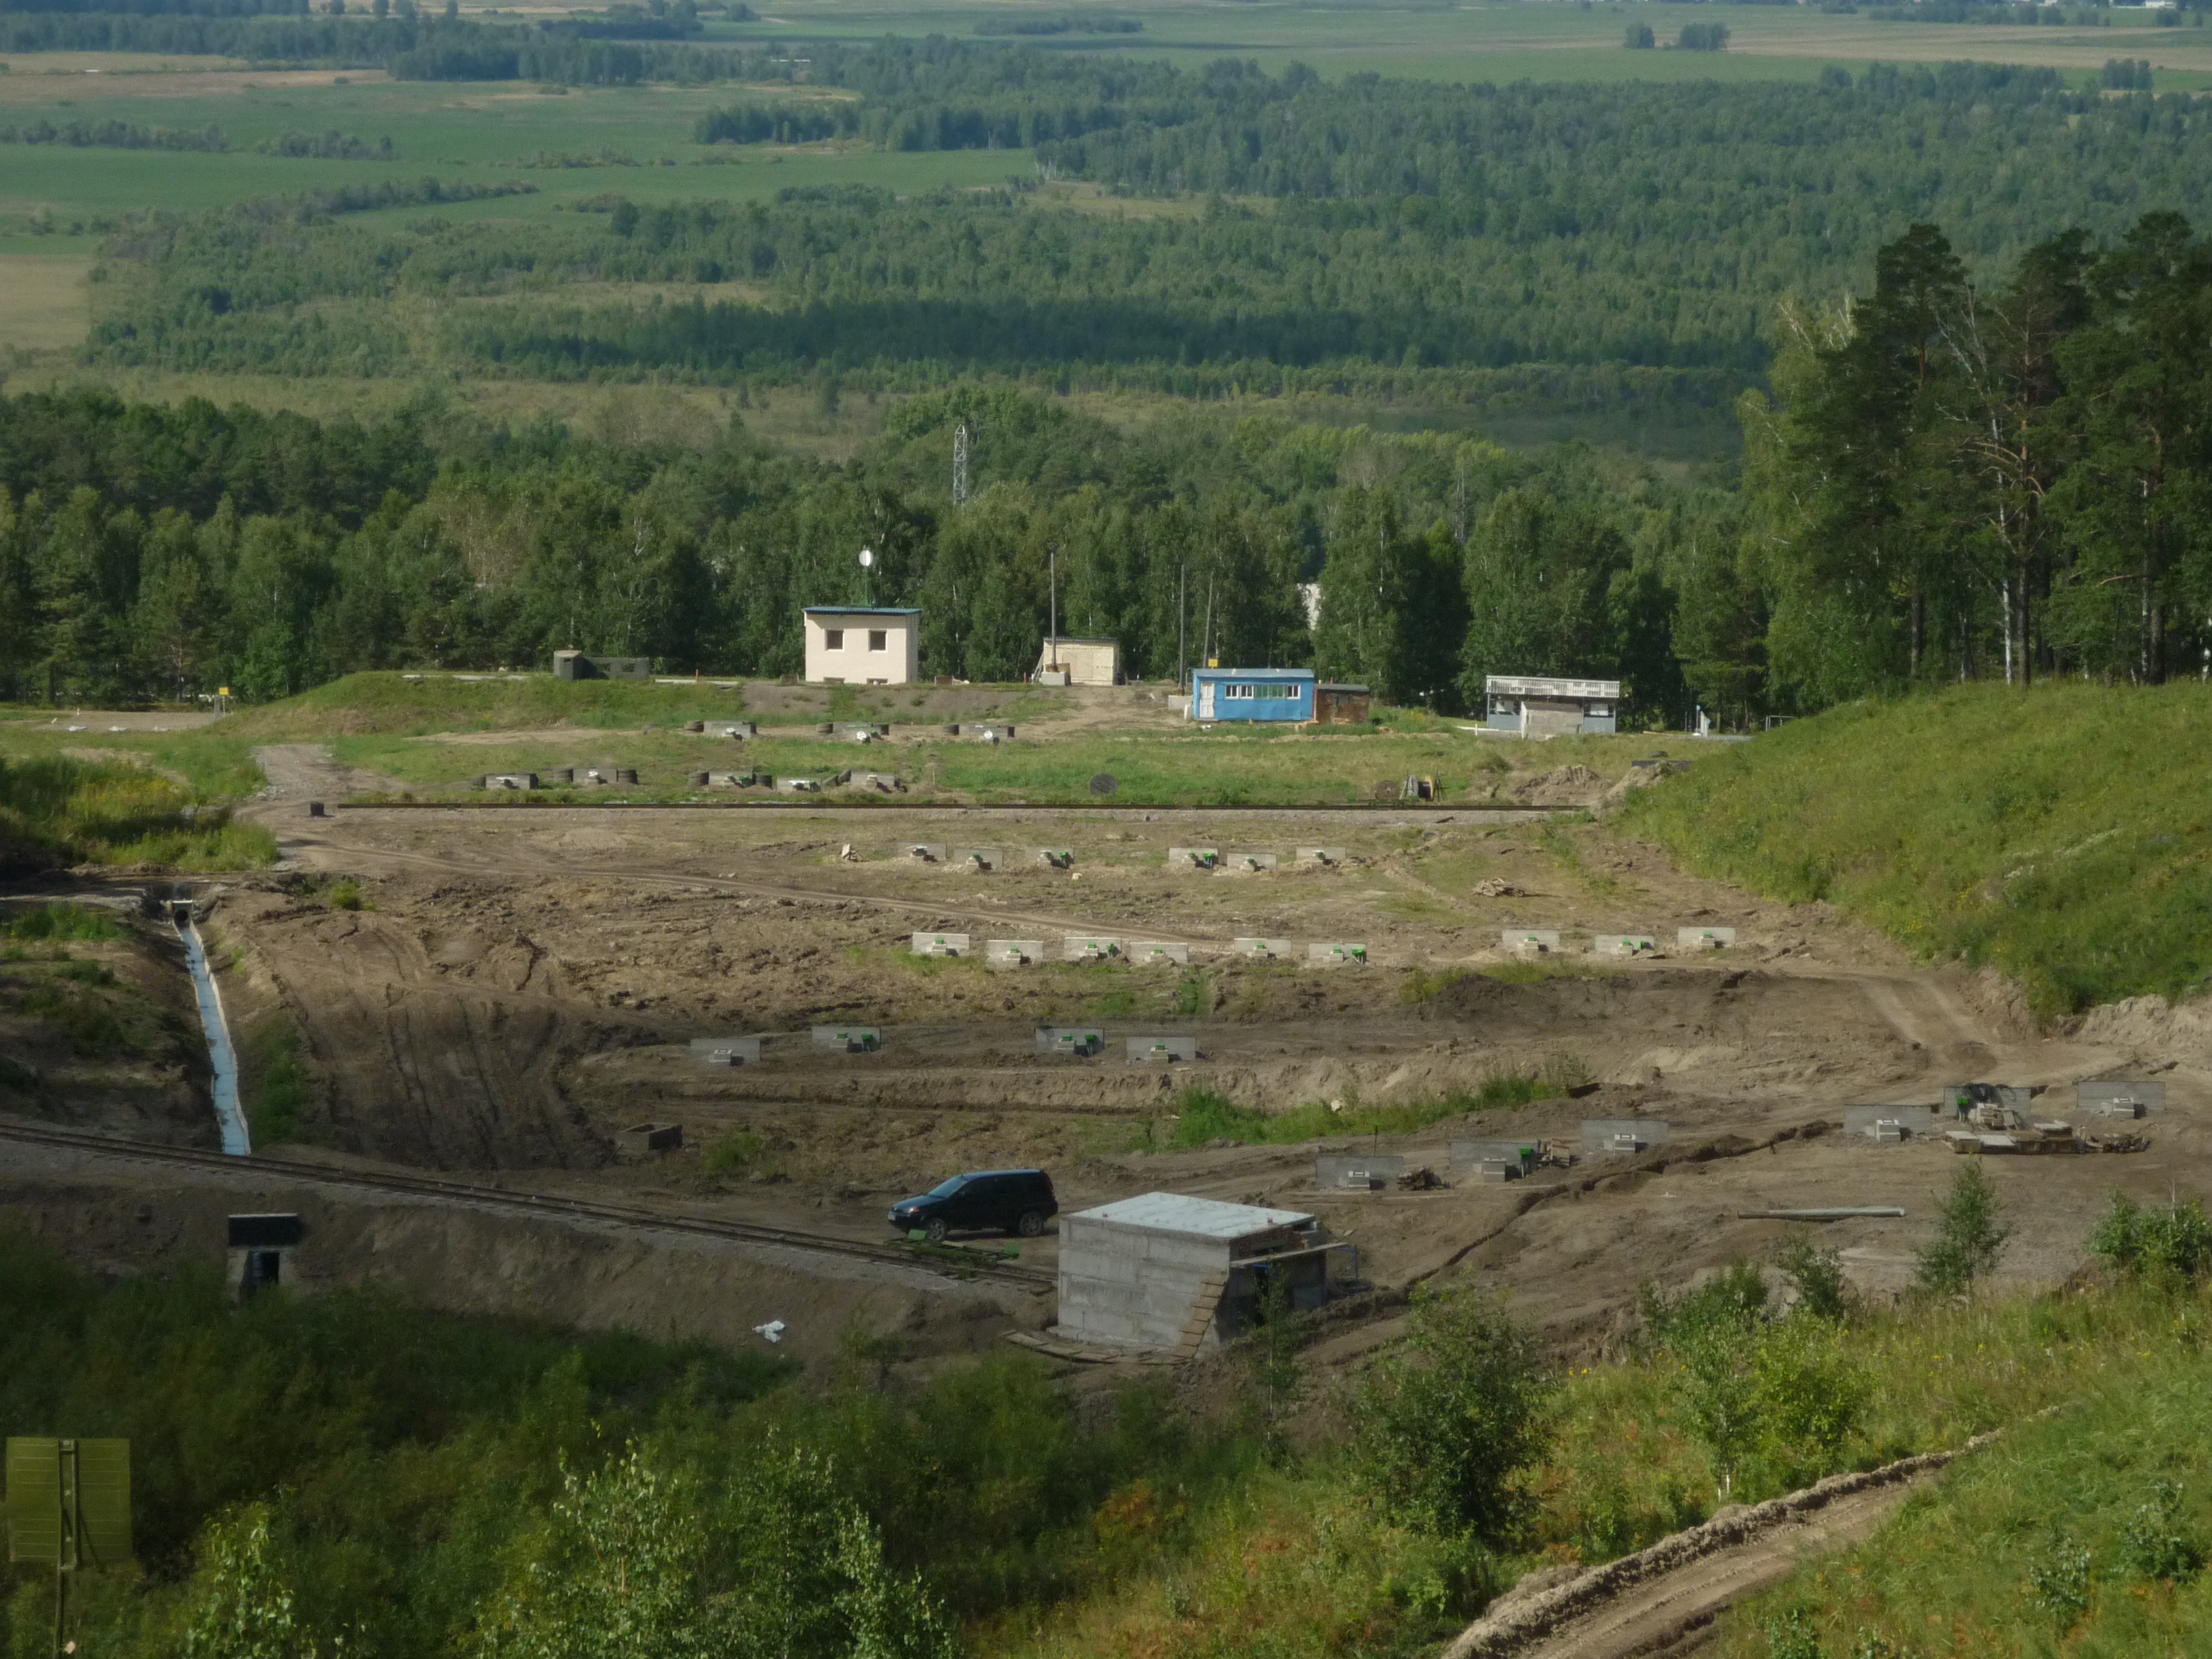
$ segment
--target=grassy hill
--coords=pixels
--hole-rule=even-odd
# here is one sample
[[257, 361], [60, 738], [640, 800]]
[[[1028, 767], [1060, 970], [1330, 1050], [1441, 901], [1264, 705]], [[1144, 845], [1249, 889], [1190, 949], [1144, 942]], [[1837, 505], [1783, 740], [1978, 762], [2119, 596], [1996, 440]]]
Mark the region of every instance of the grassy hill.
[[1855, 702], [1711, 755], [1632, 804], [1622, 822], [1664, 842], [1692, 868], [1788, 901], [1828, 900], [1932, 958], [1992, 964], [2022, 983], [2037, 1012], [2056, 1015], [2136, 994], [2192, 995], [2212, 979], [2212, 685], [2191, 682], [2152, 690], [2060, 684], [2025, 691], [1976, 685], [1899, 702]]

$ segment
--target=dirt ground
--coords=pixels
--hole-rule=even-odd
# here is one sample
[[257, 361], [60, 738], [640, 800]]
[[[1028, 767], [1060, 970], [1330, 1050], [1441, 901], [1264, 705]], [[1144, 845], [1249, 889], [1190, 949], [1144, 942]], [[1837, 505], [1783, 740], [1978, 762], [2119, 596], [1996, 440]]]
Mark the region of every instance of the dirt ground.
[[[198, 885], [234, 1027], [295, 1031], [313, 1085], [289, 1158], [410, 1165], [879, 1241], [889, 1202], [963, 1169], [1042, 1164], [1068, 1211], [1157, 1188], [1312, 1211], [1358, 1249], [1364, 1276], [1387, 1291], [1439, 1276], [1504, 1290], [1564, 1353], [1600, 1352], [1616, 1340], [1641, 1279], [1677, 1280], [1772, 1246], [1783, 1224], [1745, 1212], [1814, 1206], [1901, 1206], [1905, 1217], [1838, 1222], [1823, 1231], [1869, 1294], [1901, 1291], [1956, 1160], [1934, 1144], [1880, 1147], [1838, 1133], [1849, 1105], [1933, 1102], [1943, 1084], [1976, 1079], [2049, 1085], [2061, 1113], [2081, 1077], [2159, 1074], [2172, 1091], [2146, 1154], [1989, 1162], [2020, 1231], [2002, 1270], [2016, 1281], [2063, 1279], [2109, 1194], [2203, 1184], [2212, 1049], [2184, 1018], [2147, 1007], [2106, 1012], [2073, 1034], [2036, 1031], [1996, 981], [1924, 968], [1820, 906], [1778, 906], [1691, 876], [1607, 825], [1427, 807], [1353, 814], [1265, 811], [685, 810], [305, 808], [375, 784], [296, 746], [263, 752], [270, 789], [251, 810], [280, 836], [282, 868]], [[1578, 1097], [1444, 1118], [1414, 1135], [1173, 1149], [1179, 1094], [1197, 1085], [1260, 1111], [1439, 1100], [1499, 1075], [1541, 1072], [1589, 1079]], [[1650, 1152], [1486, 1187], [1449, 1167], [1449, 1141], [1466, 1135], [1571, 1139], [1585, 1116], [1663, 1119], [1671, 1138]], [[1449, 1183], [1432, 1192], [1352, 1193], [1315, 1186], [1316, 1152], [1401, 1152]], [[1589, 954], [1594, 933], [1733, 927], [1732, 949], [1616, 963]], [[1041, 941], [1048, 961], [1015, 969], [910, 954], [915, 931]], [[1184, 944], [1188, 967], [1059, 961], [1069, 933]], [[1174, 866], [1170, 847], [1277, 851], [1282, 868], [1243, 874]], [[1036, 1054], [1032, 1028], [1080, 1021], [1105, 1032], [1106, 1053], [1089, 1060]], [[760, 1065], [710, 1069], [688, 1053], [694, 1036], [762, 1035]], [[644, 1121], [683, 1124], [684, 1150], [640, 1162], [618, 1152], [620, 1130]], [[1170, 1066], [1128, 1063], [1123, 1037], [1191, 1036], [1201, 1057]], [[880, 1052], [850, 1055], [815, 1048], [810, 1025], [878, 1025]], [[1338, 1330], [1316, 1353], [1348, 1361], [1393, 1333], [1388, 1318]], [[999, 869], [917, 861], [914, 844], [1000, 848]], [[1504, 929], [1559, 929], [1564, 949], [1531, 962], [1501, 949]], [[1362, 943], [1366, 966], [1308, 968], [1308, 941]], [[559, 1318], [558, 1275], [533, 1273], [514, 1292]], [[1290, 961], [1237, 956], [1234, 939], [1291, 939]], [[1073, 849], [1070, 868], [1020, 859], [1038, 845]], [[1338, 848], [1333, 865], [1292, 866], [1294, 848]], [[1595, 798], [1608, 780], [1562, 779], [1549, 787]], [[1024, 1255], [1049, 1268], [1049, 1237]], [[246, 1096], [261, 1082], [248, 1044]]]

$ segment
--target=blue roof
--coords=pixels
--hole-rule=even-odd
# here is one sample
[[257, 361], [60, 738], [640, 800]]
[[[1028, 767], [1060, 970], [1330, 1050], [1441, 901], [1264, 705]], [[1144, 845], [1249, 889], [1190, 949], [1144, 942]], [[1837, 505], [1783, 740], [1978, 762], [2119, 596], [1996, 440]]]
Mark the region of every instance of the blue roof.
[[1201, 668], [1192, 671], [1194, 675], [1218, 676], [1239, 678], [1315, 679], [1315, 672], [1308, 669], [1284, 668]]
[[852, 606], [815, 606], [804, 608], [804, 615], [865, 615], [909, 617], [922, 614], [918, 608]]

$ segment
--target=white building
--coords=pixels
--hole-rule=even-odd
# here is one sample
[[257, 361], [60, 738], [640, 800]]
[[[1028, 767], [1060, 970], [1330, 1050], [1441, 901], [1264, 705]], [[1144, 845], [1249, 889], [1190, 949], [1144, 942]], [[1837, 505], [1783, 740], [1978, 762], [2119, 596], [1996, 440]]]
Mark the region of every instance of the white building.
[[906, 684], [918, 678], [921, 611], [917, 608], [807, 607], [804, 611], [804, 678], [813, 684]]
[[1117, 643], [1115, 640], [1047, 636], [1033, 678], [1042, 684], [1111, 686], [1121, 683]]

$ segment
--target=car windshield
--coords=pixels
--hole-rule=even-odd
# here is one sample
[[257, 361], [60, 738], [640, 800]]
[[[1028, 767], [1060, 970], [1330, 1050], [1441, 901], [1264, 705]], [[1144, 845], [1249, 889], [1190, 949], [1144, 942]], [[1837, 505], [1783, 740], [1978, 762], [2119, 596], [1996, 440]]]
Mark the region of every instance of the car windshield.
[[964, 1174], [949, 1178], [931, 1191], [927, 1195], [933, 1197], [948, 1197], [953, 1195], [964, 1188], [970, 1177]]

